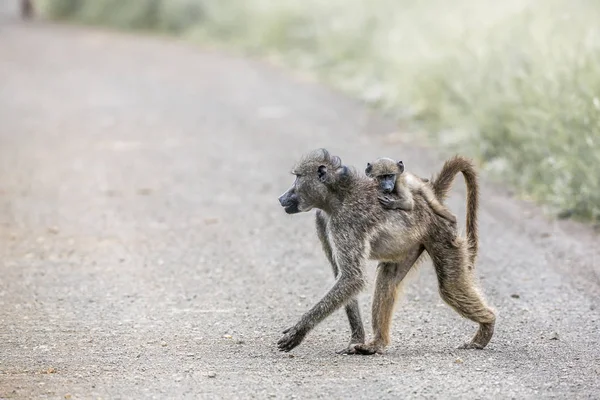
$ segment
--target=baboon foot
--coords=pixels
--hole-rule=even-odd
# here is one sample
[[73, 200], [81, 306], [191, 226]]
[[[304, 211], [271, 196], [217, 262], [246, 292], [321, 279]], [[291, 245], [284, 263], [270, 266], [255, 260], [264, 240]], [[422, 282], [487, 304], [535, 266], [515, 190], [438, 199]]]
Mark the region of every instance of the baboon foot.
[[365, 355], [382, 354], [384, 349], [384, 345], [380, 343], [375, 341], [371, 341], [371, 342], [363, 344], [357, 344], [353, 346], [352, 352], [347, 354]]
[[349, 355], [356, 354], [355, 347], [356, 346], [363, 344], [361, 343], [351, 342], [346, 348], [336, 351], [337, 354], [344, 355]]
[[284, 335], [278, 342], [278, 350], [288, 352], [290, 351], [301, 343], [308, 332], [306, 329], [299, 328], [294, 326], [283, 331]]
[[337, 354], [345, 355], [354, 354], [354, 347], [358, 345], [363, 344], [365, 341], [364, 332], [362, 333], [353, 334], [350, 341], [349, 345], [346, 348], [336, 351]]
[[456, 227], [457, 223], [457, 219], [455, 215], [449, 214], [447, 217], [447, 218], [450, 222], [452, 226]]
[[482, 345], [473, 341], [466, 343], [465, 343], [457, 348], [459, 349], [478, 349], [480, 350], [484, 348], [485, 346]]
[[495, 322], [490, 323], [482, 323], [479, 328], [474, 338], [468, 343], [466, 343], [459, 347], [459, 349], [481, 349], [485, 348], [491, 339], [493, 335]]
[[447, 221], [452, 228], [455, 229], [457, 228], [457, 220], [456, 216], [449, 212], [445, 210], [435, 210], [436, 213], [440, 216]]

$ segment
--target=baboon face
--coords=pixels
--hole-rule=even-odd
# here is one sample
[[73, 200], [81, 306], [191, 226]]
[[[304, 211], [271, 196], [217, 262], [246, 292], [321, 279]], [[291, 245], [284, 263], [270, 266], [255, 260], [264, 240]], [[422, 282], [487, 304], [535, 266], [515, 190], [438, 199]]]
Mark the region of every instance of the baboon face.
[[335, 156], [331, 156], [324, 148], [311, 153], [303, 158], [293, 169], [292, 173], [295, 177], [294, 183], [286, 192], [279, 197], [279, 202], [288, 214], [292, 214], [309, 211], [316, 207], [322, 209], [326, 207], [326, 201], [330, 194], [336, 187], [347, 172], [347, 167], [341, 165], [341, 160]]
[[286, 213], [291, 214], [310, 211], [314, 206], [315, 201], [312, 188], [311, 187], [315, 186], [310, 177], [301, 174], [294, 171], [295, 179], [291, 187], [283, 194], [279, 197], [279, 201], [282, 207], [284, 207]]
[[397, 178], [397, 176], [404, 172], [404, 166], [402, 161], [395, 162], [397, 161], [387, 158], [380, 158], [372, 163], [368, 163], [365, 172], [366, 175], [377, 180], [379, 186], [379, 190], [385, 193], [390, 193], [394, 190]]

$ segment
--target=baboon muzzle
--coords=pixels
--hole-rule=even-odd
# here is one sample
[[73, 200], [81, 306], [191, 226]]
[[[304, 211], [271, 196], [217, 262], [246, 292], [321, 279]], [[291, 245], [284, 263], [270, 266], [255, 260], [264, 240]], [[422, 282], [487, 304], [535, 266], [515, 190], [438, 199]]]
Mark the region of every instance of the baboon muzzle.
[[394, 189], [395, 185], [395, 179], [392, 179], [386, 178], [381, 180], [380, 184], [380, 188], [383, 192], [387, 193], [391, 193]]
[[300, 211], [298, 207], [298, 199], [296, 194], [292, 190], [288, 190], [278, 198], [279, 201], [282, 207], [284, 207], [286, 213], [291, 214], [297, 213]]

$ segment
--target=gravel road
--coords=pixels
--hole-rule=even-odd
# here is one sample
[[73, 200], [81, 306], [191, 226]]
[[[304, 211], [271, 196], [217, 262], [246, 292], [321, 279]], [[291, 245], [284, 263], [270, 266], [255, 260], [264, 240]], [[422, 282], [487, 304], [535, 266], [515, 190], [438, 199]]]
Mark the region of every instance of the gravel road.
[[[202, 49], [173, 40], [38, 23], [24, 24], [6, 16], [0, 24], [0, 399], [237, 398], [481, 398], [600, 398], [600, 245], [592, 231], [573, 223], [548, 221], [537, 208], [508, 196], [507, 192], [483, 176], [480, 255], [477, 271], [488, 300], [498, 311], [497, 333], [484, 351], [455, 349], [475, 332], [475, 324], [461, 318], [440, 300], [431, 263], [424, 263], [407, 286], [406, 295], [395, 314], [391, 345], [384, 356], [344, 356], [334, 353], [348, 343], [349, 331], [344, 311], [338, 311], [315, 330], [291, 354], [277, 352], [276, 343], [282, 333], [327, 290], [334, 280], [313, 229], [314, 214], [287, 216], [276, 199], [291, 183], [290, 167], [302, 153], [324, 146], [357, 168], [380, 155], [402, 158], [409, 169], [426, 177], [440, 169], [443, 160], [436, 151], [413, 143], [389, 120], [336, 93], [267, 64]], [[464, 221], [464, 184], [458, 183], [448, 205]], [[370, 327], [370, 288], [360, 299], [366, 326]], [[371, 283], [376, 263], [370, 263]]]

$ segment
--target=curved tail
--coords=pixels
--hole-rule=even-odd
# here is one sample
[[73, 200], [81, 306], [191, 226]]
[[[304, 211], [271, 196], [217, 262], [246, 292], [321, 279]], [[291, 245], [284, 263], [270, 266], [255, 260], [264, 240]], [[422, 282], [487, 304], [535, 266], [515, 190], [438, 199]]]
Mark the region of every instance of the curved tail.
[[460, 171], [463, 175], [465, 180], [467, 193], [467, 200], [466, 204], [467, 208], [466, 217], [466, 231], [470, 260], [474, 264], [477, 256], [478, 248], [478, 220], [479, 194], [479, 185], [477, 179], [477, 173], [472, 161], [464, 157], [457, 155], [447, 160], [436, 178], [432, 180], [432, 185], [436, 196], [441, 202], [446, 198], [456, 176]]

